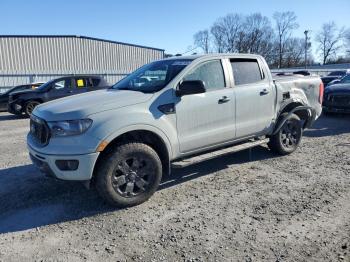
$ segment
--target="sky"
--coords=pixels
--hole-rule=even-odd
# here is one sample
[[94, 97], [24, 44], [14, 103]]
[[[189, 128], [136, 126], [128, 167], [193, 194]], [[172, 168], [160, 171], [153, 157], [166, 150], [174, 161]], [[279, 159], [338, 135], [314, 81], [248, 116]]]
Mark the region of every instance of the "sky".
[[216, 19], [230, 13], [239, 13], [247, 15], [253, 13], [258, 12], [270, 18], [275, 11], [294, 11], [298, 18], [299, 27], [293, 34], [298, 37], [304, 37], [303, 33], [306, 29], [311, 30], [311, 37], [315, 36], [325, 22], [334, 21], [339, 26], [350, 28], [350, 0], [292, 0], [288, 1], [280, 0], [246, 0], [242, 1], [234, 0], [174, 0], [170, 1], [162, 0], [101, 0], [95, 1], [83, 0], [0, 0], [0, 35], [13, 35], [64, 34], [88, 36], [123, 42], [148, 46], [165, 49], [167, 54], [185, 53], [193, 43], [193, 35], [198, 31], [210, 27]]

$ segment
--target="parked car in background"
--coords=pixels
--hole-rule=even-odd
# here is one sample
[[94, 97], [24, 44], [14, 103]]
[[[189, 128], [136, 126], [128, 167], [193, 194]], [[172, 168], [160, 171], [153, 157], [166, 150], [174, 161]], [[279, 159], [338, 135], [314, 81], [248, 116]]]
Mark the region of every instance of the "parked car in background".
[[18, 115], [26, 114], [28, 116], [32, 113], [33, 109], [38, 105], [45, 102], [64, 97], [96, 90], [108, 88], [109, 87], [106, 81], [102, 77], [96, 76], [85, 76], [70, 76], [58, 78], [50, 81], [42, 85], [38, 88], [34, 90], [27, 90], [16, 92], [14, 92], [9, 95], [8, 112]]
[[345, 75], [341, 78], [336, 79], [332, 81], [330, 83], [329, 82], [327, 86], [329, 86], [340, 83], [347, 83], [349, 81], [350, 75], [350, 70], [348, 70], [346, 74], [347, 75]]
[[296, 71], [292, 73], [295, 75], [299, 75], [310, 76], [311, 74], [309, 71], [305, 70], [299, 70], [301, 71]]
[[329, 85], [326, 87], [325, 92], [323, 104], [323, 111], [326, 113], [332, 112], [337, 113], [350, 113], [350, 74], [349, 74], [345, 76], [335, 84]]
[[337, 71], [334, 71], [329, 73], [327, 76], [321, 77], [322, 83], [323, 81], [324, 86], [327, 86], [331, 81], [342, 78], [344, 76], [347, 74], [347, 70], [341, 70]]
[[35, 89], [44, 84], [44, 82], [34, 82], [34, 83], [22, 85], [16, 86], [12, 88], [11, 88], [5, 92], [0, 94], [0, 111], [7, 111], [8, 109], [8, 103], [10, 94], [14, 92], [19, 91], [31, 89]]
[[147, 200], [157, 189], [163, 175], [168, 175], [173, 167], [179, 168], [230, 153], [267, 143], [271, 150], [282, 155], [290, 154], [296, 150], [301, 141], [303, 130], [309, 127], [320, 116], [322, 109], [323, 85], [319, 76], [285, 76], [273, 79], [267, 64], [261, 56], [238, 54], [213, 54], [199, 56], [175, 57], [153, 62], [142, 67], [117, 83], [112, 88], [49, 102], [35, 108], [31, 116], [30, 131], [27, 137], [27, 143], [32, 161], [44, 172], [50, 176], [66, 180], [78, 180], [96, 185], [98, 192], [111, 204], [124, 207], [139, 204]]

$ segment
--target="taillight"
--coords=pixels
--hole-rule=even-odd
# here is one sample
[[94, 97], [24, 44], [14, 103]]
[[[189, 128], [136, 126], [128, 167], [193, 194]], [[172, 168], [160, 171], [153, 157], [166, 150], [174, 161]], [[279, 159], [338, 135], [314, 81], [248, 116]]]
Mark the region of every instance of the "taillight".
[[322, 106], [324, 91], [324, 85], [322, 82], [319, 87], [319, 102]]

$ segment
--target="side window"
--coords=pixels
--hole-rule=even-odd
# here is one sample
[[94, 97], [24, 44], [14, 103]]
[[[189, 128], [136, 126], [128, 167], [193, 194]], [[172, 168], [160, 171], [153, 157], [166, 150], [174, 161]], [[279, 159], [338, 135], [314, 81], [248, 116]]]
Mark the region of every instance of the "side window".
[[225, 87], [225, 79], [223, 69], [220, 60], [215, 60], [207, 62], [206, 62], [200, 65], [191, 72], [186, 76], [184, 77], [183, 81], [190, 80], [201, 80], [204, 82], [206, 90], [209, 91], [226, 88]]
[[92, 78], [90, 79], [91, 83], [91, 87], [97, 87], [100, 83], [101, 80], [98, 78]]
[[257, 60], [253, 59], [231, 59], [231, 65], [232, 67], [235, 84], [236, 85], [241, 85], [259, 82], [263, 79], [259, 65]]
[[76, 78], [75, 81], [75, 86], [78, 88], [84, 88], [88, 86], [87, 83], [86, 78]]
[[70, 81], [69, 79], [62, 79], [64, 80], [60, 80], [54, 83], [53, 85], [56, 90], [59, 90], [65, 88], [71, 88]]

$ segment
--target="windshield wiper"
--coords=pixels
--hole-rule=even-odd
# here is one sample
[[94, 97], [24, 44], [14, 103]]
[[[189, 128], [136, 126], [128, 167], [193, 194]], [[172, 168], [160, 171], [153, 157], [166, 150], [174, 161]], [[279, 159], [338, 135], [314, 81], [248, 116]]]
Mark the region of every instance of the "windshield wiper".
[[117, 90], [125, 90], [130, 91], [143, 92], [142, 90], [129, 88], [128, 87], [124, 87], [122, 88], [117, 88]]

